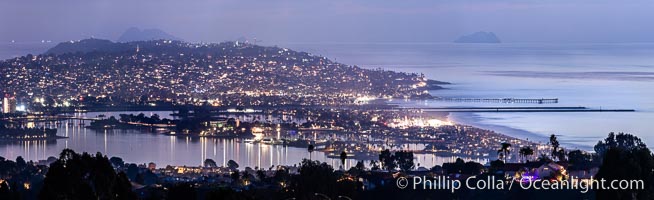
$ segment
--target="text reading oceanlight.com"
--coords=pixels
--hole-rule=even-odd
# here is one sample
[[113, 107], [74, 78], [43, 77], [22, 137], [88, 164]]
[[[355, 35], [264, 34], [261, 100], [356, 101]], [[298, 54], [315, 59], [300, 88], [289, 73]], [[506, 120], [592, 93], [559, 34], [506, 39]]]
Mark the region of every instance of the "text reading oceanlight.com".
[[434, 177], [420, 176], [415, 176], [410, 178], [402, 177], [398, 178], [396, 182], [398, 188], [403, 189], [407, 188], [417, 190], [417, 189], [428, 190], [449, 190], [453, 192], [463, 188], [471, 190], [510, 190], [514, 187], [518, 187], [526, 190], [530, 189], [541, 190], [578, 190], [582, 193], [586, 193], [590, 190], [643, 190], [645, 185], [643, 180], [615, 180], [595, 179], [592, 177], [588, 179], [582, 179], [573, 176], [568, 179], [562, 180], [534, 179], [527, 177], [516, 179], [516, 178], [506, 181], [499, 179], [494, 176], [489, 176], [484, 178], [480, 178], [473, 176], [463, 179], [452, 179], [447, 176], [438, 176]]

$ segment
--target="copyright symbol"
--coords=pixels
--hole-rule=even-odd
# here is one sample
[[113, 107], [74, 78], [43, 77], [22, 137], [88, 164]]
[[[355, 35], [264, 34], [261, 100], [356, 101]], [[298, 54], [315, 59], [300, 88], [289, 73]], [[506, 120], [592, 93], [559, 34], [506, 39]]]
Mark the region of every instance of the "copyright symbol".
[[403, 189], [407, 187], [408, 185], [408, 181], [405, 177], [402, 177], [398, 178], [396, 183], [398, 188], [401, 189]]

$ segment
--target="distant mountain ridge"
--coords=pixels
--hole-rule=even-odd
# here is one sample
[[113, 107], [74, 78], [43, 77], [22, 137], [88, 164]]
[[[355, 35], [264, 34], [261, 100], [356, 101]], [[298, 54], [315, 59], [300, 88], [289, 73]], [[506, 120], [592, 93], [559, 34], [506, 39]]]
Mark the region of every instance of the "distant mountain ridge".
[[181, 39], [165, 32], [159, 29], [145, 29], [141, 30], [135, 27], [128, 28], [118, 39], [117, 41], [120, 42], [146, 41], [153, 40], [162, 40], [160, 39], [169, 40], [177, 40], [181, 41]]
[[492, 32], [487, 32], [479, 31], [481, 32], [476, 32], [471, 34], [462, 36], [458, 38], [458, 39], [453, 42], [458, 43], [501, 43], [501, 40]]

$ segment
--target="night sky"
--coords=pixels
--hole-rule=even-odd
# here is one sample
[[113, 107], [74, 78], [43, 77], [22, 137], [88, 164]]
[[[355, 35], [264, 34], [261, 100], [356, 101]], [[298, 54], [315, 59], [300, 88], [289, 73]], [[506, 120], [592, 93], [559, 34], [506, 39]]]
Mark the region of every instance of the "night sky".
[[218, 42], [236, 39], [240, 37], [256, 38], [270, 44], [296, 42], [449, 42], [464, 34], [480, 31], [493, 31], [505, 42], [654, 42], [654, 1], [644, 0], [619, 1], [601, 0], [552, 0], [548, 1], [524, 0], [409, 0], [405, 1], [353, 0], [226, 0], [222, 1], [214, 0], [67, 0], [1, 0], [0, 8], [0, 42], [34, 42], [44, 40], [56, 42], [94, 37], [115, 40], [129, 27], [148, 28], [158, 28], [191, 42]]

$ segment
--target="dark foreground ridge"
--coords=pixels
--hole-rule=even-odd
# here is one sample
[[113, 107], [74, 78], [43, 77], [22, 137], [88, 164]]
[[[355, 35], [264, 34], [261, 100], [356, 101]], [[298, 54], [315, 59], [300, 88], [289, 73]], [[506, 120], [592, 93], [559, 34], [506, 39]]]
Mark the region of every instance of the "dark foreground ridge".
[[[497, 155], [500, 159], [492, 161], [488, 167], [479, 163], [458, 159], [454, 162], [428, 168], [415, 166], [412, 152], [382, 150], [378, 155], [378, 160], [371, 160], [368, 168], [362, 160], [349, 169], [342, 169], [348, 154], [342, 152], [340, 158], [340, 168], [322, 162], [305, 159], [293, 166], [272, 166], [268, 168], [240, 168], [237, 162], [230, 160], [221, 167], [213, 159], [206, 159], [202, 166], [168, 166], [159, 169], [154, 163], [138, 165], [124, 162], [122, 158], [98, 154], [78, 153], [65, 148], [58, 158], [51, 157], [44, 161], [37, 163], [18, 157], [13, 161], [0, 158], [0, 199], [226, 199], [523, 199], [608, 199], [612, 200], [631, 199], [652, 199], [654, 188], [653, 179], [654, 159], [650, 151], [640, 139], [631, 135], [610, 133], [607, 138], [595, 145], [596, 154], [576, 150], [567, 152], [558, 146], [557, 138], [552, 134], [552, 151], [534, 158], [534, 149], [521, 148], [519, 152], [524, 161], [517, 163], [505, 163], [501, 158], [510, 153], [511, 144], [503, 143]], [[580, 184], [573, 181], [587, 181], [600, 180], [606, 183], [624, 180], [636, 180], [638, 184], [631, 185], [631, 189], [608, 189], [609, 184], [598, 184], [593, 188], [560, 186], [564, 184]]]

